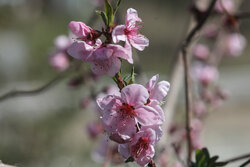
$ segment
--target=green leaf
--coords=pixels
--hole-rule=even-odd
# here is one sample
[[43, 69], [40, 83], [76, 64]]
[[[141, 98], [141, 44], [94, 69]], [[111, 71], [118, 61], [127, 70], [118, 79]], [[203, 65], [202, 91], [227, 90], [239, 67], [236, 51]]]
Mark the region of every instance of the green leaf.
[[134, 158], [133, 157], [129, 157], [125, 162], [126, 163], [135, 161], [134, 160]]
[[202, 148], [204, 149], [198, 149], [196, 150], [196, 154], [195, 156], [196, 162], [193, 162], [191, 167], [221, 167], [226, 165], [228, 163], [222, 162], [215, 162], [218, 160], [219, 156], [213, 156], [211, 159], [210, 156], [209, 152], [207, 148]]
[[219, 167], [227, 165], [227, 162], [217, 162], [216, 164], [215, 162], [215, 167]]
[[131, 72], [131, 83], [135, 83], [135, 74], [134, 65]]
[[105, 13], [102, 11], [97, 10], [96, 13], [101, 16], [102, 19], [105, 25], [108, 26], [108, 18], [106, 14], [107, 13]]
[[107, 18], [108, 22], [108, 26], [112, 26], [113, 24], [114, 18], [114, 14], [113, 9], [111, 5], [108, 0], [105, 0], [105, 11]]
[[122, 0], [117, 0], [116, 6], [114, 10], [114, 15], [116, 13], [120, 5], [121, 1]]

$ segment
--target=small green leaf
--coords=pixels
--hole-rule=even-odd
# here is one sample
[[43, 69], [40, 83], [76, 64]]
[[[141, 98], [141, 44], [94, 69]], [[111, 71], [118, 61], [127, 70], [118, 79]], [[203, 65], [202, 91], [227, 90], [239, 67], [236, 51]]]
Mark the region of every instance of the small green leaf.
[[215, 165], [215, 167], [219, 167], [227, 165], [227, 162], [216, 162]]
[[101, 16], [102, 19], [105, 25], [108, 26], [108, 19], [106, 14], [102, 11], [97, 10], [96, 13]]
[[134, 158], [133, 157], [129, 157], [125, 162], [126, 163], [135, 161], [134, 160]]
[[114, 18], [114, 14], [113, 9], [111, 5], [108, 1], [109, 0], [105, 0], [105, 11], [107, 18], [108, 22], [108, 26], [112, 26], [113, 24]]
[[116, 6], [114, 10], [114, 15], [116, 13], [120, 5], [121, 1], [122, 0], [117, 0]]

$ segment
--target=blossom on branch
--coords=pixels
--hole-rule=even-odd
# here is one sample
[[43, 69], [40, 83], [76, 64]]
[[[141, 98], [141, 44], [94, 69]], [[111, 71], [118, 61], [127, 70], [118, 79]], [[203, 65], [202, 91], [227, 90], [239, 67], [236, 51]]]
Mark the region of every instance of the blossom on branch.
[[145, 49], [149, 44], [149, 40], [138, 32], [141, 27], [142, 20], [138, 17], [137, 11], [134, 9], [130, 8], [127, 10], [127, 14], [125, 20], [125, 25], [119, 25], [115, 27], [113, 31], [112, 36], [114, 43], [118, 43], [120, 41], [125, 41], [128, 46], [132, 45], [135, 48], [141, 51]]

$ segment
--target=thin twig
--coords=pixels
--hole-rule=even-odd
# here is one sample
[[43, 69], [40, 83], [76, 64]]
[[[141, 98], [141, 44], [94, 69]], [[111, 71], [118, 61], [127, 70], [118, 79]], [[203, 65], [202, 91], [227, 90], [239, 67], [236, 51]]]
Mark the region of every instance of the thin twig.
[[191, 31], [188, 35], [183, 43], [182, 48], [181, 46], [182, 57], [184, 64], [185, 85], [185, 92], [186, 110], [186, 122], [187, 140], [187, 149], [188, 153], [187, 158], [187, 165], [190, 166], [191, 161], [192, 147], [190, 131], [190, 123], [191, 109], [192, 111], [191, 105], [191, 101], [190, 82], [190, 77], [189, 75], [190, 71], [189, 67], [190, 69], [189, 61], [187, 55], [187, 49], [189, 45], [190, 45], [193, 38], [196, 34], [203, 26], [207, 20], [211, 13], [213, 9], [216, 2], [216, 0], [212, 0], [210, 3], [208, 8], [205, 13], [203, 17], [196, 25]]
[[27, 90], [13, 90], [6, 93], [1, 96], [0, 97], [0, 102], [4, 102], [3, 101], [8, 99], [11, 98], [15, 97], [24, 96], [35, 95], [43, 92], [50, 89], [50, 88], [54, 86], [65, 77], [67, 76], [67, 73], [62, 73], [60, 74], [44, 85], [35, 89]]
[[250, 163], [250, 159], [249, 159], [241, 165], [240, 166], [240, 167], [244, 167]]
[[222, 162], [224, 162], [231, 163], [237, 161], [248, 158], [250, 158], [250, 153], [246, 153], [248, 154], [241, 155], [233, 158], [228, 159], [228, 160]]
[[[15, 97], [25, 96], [34, 95], [41, 93], [45, 91], [59, 83], [61, 80], [67, 76], [67, 72], [63, 73], [60, 73], [55, 77], [51, 80], [45, 84], [38, 88], [30, 90], [13, 90], [6, 93], [2, 95], [0, 95], [0, 103], [5, 100]], [[87, 20], [87, 25], [92, 26], [96, 21], [98, 17], [97, 16], [95, 12], [93, 12], [88, 21]], [[97, 7], [96, 9], [98, 9]], [[97, 10], [93, 10], [95, 11]]]
[[184, 166], [186, 166], [185, 162], [183, 161], [179, 154], [175, 144], [173, 142], [172, 146], [176, 156], [177, 160]]

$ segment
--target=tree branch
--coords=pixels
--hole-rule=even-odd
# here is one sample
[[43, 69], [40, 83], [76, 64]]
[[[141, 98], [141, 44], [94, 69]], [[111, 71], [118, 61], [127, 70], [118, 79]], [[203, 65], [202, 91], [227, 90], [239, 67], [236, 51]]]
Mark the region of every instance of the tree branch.
[[13, 90], [6, 93], [0, 96], [0, 103], [7, 99], [15, 97], [24, 96], [35, 95], [43, 92], [50, 89], [50, 88], [54, 86], [58, 83], [65, 77], [67, 76], [67, 73], [62, 73], [60, 74], [44, 85], [35, 89], [27, 90]]
[[250, 158], [250, 153], [248, 153], [243, 155], [242, 155], [228, 159], [228, 160], [222, 162], [224, 162], [231, 163], [237, 161], [248, 158]]
[[185, 116], [186, 122], [187, 140], [187, 149], [188, 153], [187, 158], [187, 165], [190, 166], [191, 160], [192, 151], [192, 147], [190, 131], [190, 118], [192, 109], [191, 106], [191, 101], [190, 82], [190, 75], [189, 77], [190, 72], [190, 68], [189, 61], [187, 55], [187, 49], [191, 43], [191, 42], [193, 38], [196, 34], [203, 26], [212, 12], [213, 9], [216, 2], [216, 0], [212, 0], [209, 5], [203, 17], [190, 32], [184, 41], [181, 48], [183, 63], [184, 61], [184, 66], [185, 84], [185, 92], [186, 110], [186, 118]]
[[[4, 101], [5, 100], [15, 97], [25, 96], [34, 95], [41, 93], [45, 91], [59, 83], [61, 80], [67, 76], [67, 75], [66, 71], [65, 73], [61, 73], [57, 75], [57, 76], [47, 83], [38, 88], [31, 90], [13, 90], [6, 93], [2, 95], [0, 95], [0, 103]], [[93, 12], [89, 19], [88, 18], [87, 25], [92, 26], [96, 21], [98, 17], [97, 16], [95, 12]], [[94, 11], [96, 11], [95, 9]]]
[[241, 165], [240, 166], [240, 167], [244, 167], [250, 163], [250, 159], [249, 159]]

